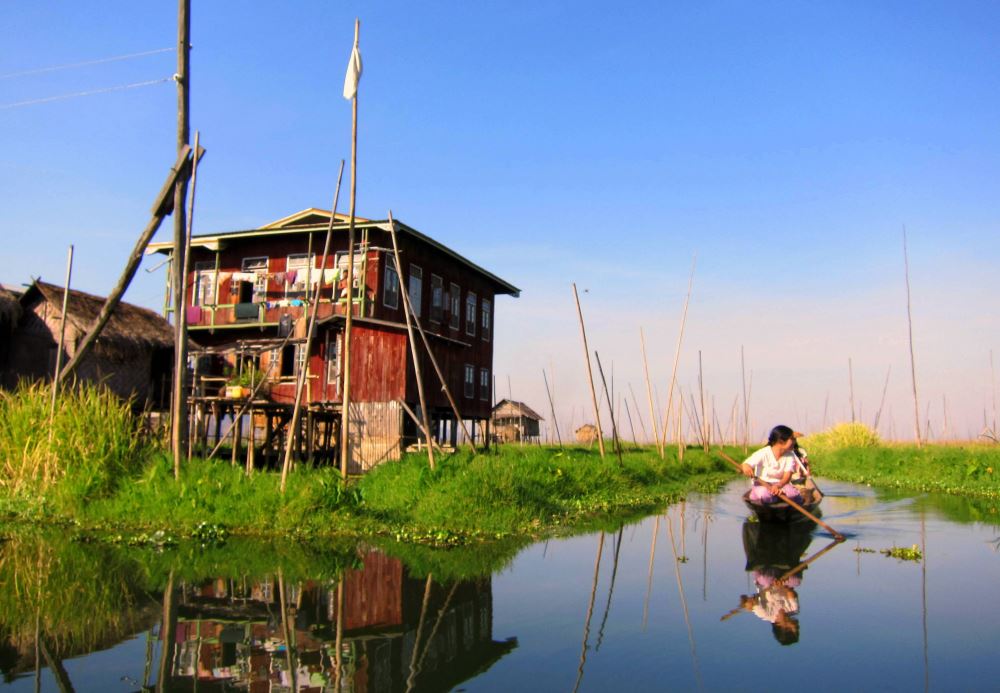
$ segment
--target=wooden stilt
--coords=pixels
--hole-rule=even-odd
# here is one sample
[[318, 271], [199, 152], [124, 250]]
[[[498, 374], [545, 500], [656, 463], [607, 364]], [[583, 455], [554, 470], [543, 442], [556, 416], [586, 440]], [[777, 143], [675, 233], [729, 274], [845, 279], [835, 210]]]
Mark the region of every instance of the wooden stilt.
[[580, 324], [582, 338], [585, 355], [586, 368], [594, 415], [600, 454], [603, 460], [605, 457], [605, 449], [600, 422], [599, 406], [597, 400], [594, 384], [585, 328], [585, 326], [576, 285], [574, 281], [572, 287]]

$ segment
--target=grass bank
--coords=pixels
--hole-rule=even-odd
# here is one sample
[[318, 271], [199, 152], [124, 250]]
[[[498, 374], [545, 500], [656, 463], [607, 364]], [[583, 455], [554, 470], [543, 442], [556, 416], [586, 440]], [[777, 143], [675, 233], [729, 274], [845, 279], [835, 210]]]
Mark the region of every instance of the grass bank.
[[246, 536], [335, 536], [378, 537], [445, 546], [484, 540], [537, 537], [584, 530], [611, 517], [622, 518], [650, 512], [691, 491], [713, 491], [732, 476], [725, 463], [698, 450], [688, 450], [682, 464], [673, 448], [663, 460], [651, 449], [626, 451], [621, 463], [611, 455], [603, 461], [595, 449], [509, 446], [482, 455], [462, 451], [440, 460], [436, 470], [430, 470], [423, 456], [407, 456], [399, 462], [387, 463], [345, 487], [335, 469], [298, 468], [290, 477], [286, 494], [280, 494], [278, 474], [264, 471], [249, 477], [226, 461], [193, 460], [183, 465], [180, 480], [174, 479], [169, 457], [143, 435], [129, 409], [107, 391], [86, 386], [63, 393], [54, 416], [50, 419], [48, 389], [37, 385], [0, 395], [0, 455], [5, 471], [0, 483], [0, 519], [73, 526], [90, 532], [129, 533], [124, 542], [141, 538], [155, 544], [167, 538], [211, 534], [219, 527]]

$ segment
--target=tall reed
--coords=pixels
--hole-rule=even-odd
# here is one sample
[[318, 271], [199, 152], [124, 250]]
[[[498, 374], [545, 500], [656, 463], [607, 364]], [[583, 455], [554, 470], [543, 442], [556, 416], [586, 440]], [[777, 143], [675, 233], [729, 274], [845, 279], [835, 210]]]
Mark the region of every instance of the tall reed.
[[102, 496], [113, 490], [120, 480], [138, 470], [144, 460], [147, 447], [141, 436], [137, 419], [132, 413], [129, 402], [123, 401], [103, 386], [80, 384], [63, 389], [50, 421], [50, 391], [46, 383], [22, 384], [14, 392], [0, 393], [0, 493], [11, 496], [42, 493], [54, 488], [65, 490], [78, 499]]

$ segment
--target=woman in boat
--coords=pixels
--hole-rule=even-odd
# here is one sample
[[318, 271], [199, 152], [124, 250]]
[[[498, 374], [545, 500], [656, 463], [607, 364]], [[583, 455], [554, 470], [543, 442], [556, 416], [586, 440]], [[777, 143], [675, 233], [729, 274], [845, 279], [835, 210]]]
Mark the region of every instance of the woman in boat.
[[756, 477], [748, 499], [753, 503], [768, 504], [779, 501], [778, 495], [782, 494], [795, 501], [801, 501], [801, 495], [798, 489], [790, 482], [797, 462], [793, 452], [795, 438], [793, 429], [783, 425], [777, 425], [770, 431], [767, 445], [751, 455], [741, 464], [741, 469], [745, 475], [752, 478]]

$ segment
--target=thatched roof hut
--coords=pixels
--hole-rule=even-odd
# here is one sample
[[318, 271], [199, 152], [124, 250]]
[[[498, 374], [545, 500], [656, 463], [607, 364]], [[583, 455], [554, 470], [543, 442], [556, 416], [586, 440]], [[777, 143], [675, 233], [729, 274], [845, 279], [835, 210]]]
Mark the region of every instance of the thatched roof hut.
[[[173, 328], [165, 319], [153, 311], [123, 302], [117, 306], [95, 343], [93, 351], [81, 362], [76, 372], [77, 378], [104, 383], [123, 398], [135, 397], [138, 405], [149, 403], [159, 407], [169, 386], [173, 347]], [[22, 379], [47, 379], [52, 377], [63, 319], [62, 315], [64, 288], [36, 280], [19, 299], [20, 316], [10, 341], [2, 382], [9, 387]], [[104, 305], [105, 298], [76, 290], [69, 290], [62, 364], [71, 359]]]
[[0, 333], [9, 333], [13, 331], [21, 315], [21, 306], [17, 296], [12, 292], [0, 286]]
[[539, 423], [543, 418], [523, 402], [504, 399], [493, 408], [492, 419], [494, 430], [494, 438], [500, 442], [506, 442], [536, 439], [540, 436], [540, 428]]
[[[172, 349], [174, 339], [173, 328], [162, 316], [151, 310], [123, 302], [115, 309], [95, 345], [95, 349], [112, 358], [128, 358], [136, 353], [156, 349]], [[67, 306], [66, 339], [75, 343], [85, 336], [104, 304], [106, 298], [71, 289]], [[61, 314], [64, 291], [62, 287], [37, 281], [25, 293], [20, 302], [27, 310], [43, 300], [48, 319], [54, 318], [57, 326]]]
[[598, 431], [596, 426], [588, 423], [576, 429], [575, 434], [577, 442], [591, 445], [598, 440]]

